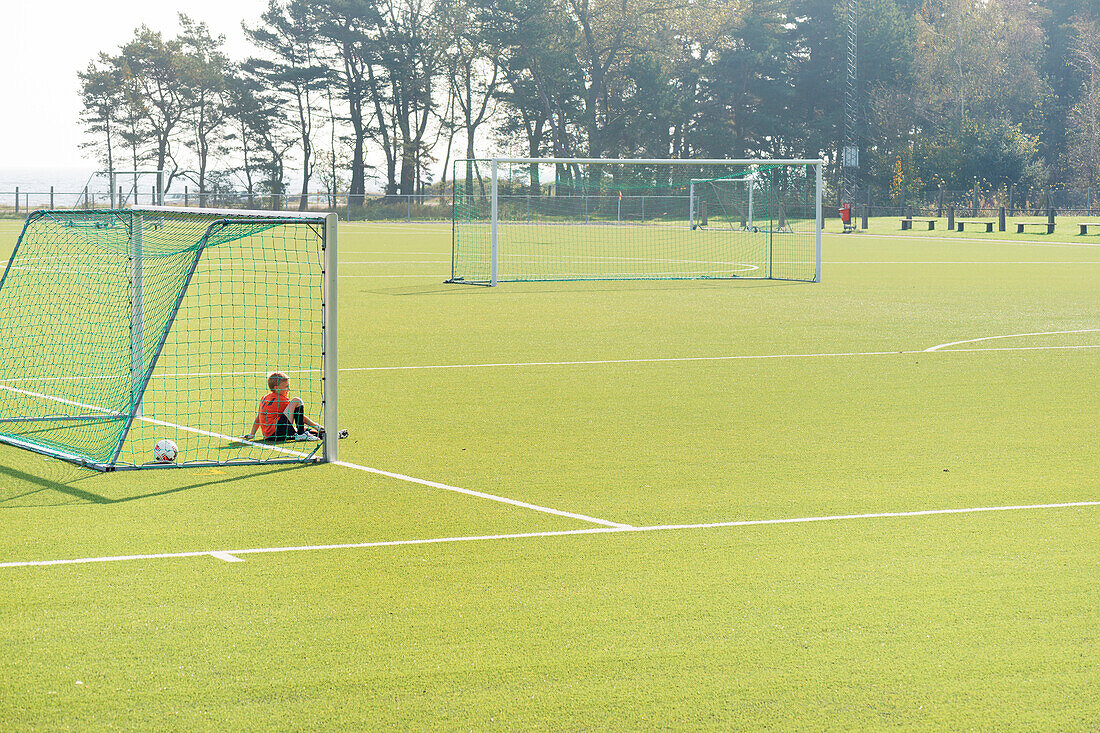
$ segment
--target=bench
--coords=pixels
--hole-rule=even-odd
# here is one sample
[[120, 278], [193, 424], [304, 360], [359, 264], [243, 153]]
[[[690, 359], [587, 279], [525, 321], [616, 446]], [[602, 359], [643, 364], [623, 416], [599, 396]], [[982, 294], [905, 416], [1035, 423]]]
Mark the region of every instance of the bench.
[[970, 224], [985, 227], [985, 232], [992, 233], [994, 224], [996, 222], [983, 220], [956, 220], [957, 231], [962, 232], [964, 231], [964, 224]]
[[927, 229], [931, 231], [935, 229], [935, 225], [937, 220], [936, 218], [918, 217], [907, 217], [901, 219], [901, 230], [912, 230], [914, 221], [927, 222]]
[[1044, 230], [1046, 234], [1053, 234], [1055, 226], [1055, 223], [1045, 222], [1016, 222], [1016, 234], [1024, 233], [1026, 227], [1040, 227]]
[[1088, 227], [1100, 227], [1100, 222], [1079, 222], [1081, 236], [1082, 235], [1086, 235]]

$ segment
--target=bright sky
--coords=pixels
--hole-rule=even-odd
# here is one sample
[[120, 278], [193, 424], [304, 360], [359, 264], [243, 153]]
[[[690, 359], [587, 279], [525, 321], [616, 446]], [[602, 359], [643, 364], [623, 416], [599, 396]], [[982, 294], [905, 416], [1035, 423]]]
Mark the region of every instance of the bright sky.
[[85, 139], [78, 118], [80, 107], [78, 74], [101, 51], [115, 53], [141, 23], [170, 36], [178, 32], [177, 13], [184, 12], [194, 20], [206, 22], [213, 33], [227, 36], [227, 53], [234, 58], [242, 58], [251, 52], [241, 29], [242, 20], [254, 25], [266, 7], [267, 0], [0, 0], [0, 168], [93, 168], [95, 163], [86, 159], [78, 145]]

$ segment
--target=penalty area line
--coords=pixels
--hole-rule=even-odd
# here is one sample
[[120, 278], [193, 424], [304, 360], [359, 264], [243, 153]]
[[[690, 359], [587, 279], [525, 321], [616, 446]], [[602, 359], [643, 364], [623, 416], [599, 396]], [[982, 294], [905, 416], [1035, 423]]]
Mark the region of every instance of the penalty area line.
[[230, 562], [242, 562], [240, 555], [345, 549], [356, 549], [534, 538], [597, 534], [656, 532], [663, 531], [710, 529], [890, 518], [904, 518], [959, 514], [1093, 507], [1100, 506], [1100, 501], [1079, 501], [1059, 503], [906, 511], [758, 520], [742, 520], [708, 523], [669, 525], [603, 527], [568, 530], [386, 541], [242, 549], [223, 551], [216, 550], [51, 560], [0, 562], [0, 567], [28, 567], [209, 556]]
[[342, 461], [336, 461], [332, 464], [387, 477], [484, 499], [554, 515], [602, 525], [613, 528], [628, 528], [632, 525], [613, 522], [585, 515], [558, 510], [491, 494], [472, 490], [392, 472]]

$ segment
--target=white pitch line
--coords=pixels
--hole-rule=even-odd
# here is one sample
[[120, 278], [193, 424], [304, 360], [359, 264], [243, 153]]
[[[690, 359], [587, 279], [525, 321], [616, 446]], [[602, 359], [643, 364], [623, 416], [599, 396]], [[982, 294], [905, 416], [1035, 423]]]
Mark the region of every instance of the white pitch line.
[[[472, 364], [353, 367], [340, 368], [340, 372], [373, 371], [390, 371], [432, 369], [490, 368], [507, 367], [596, 365], [648, 363], [691, 362], [776, 359], [790, 359], [924, 354], [929, 352], [922, 350], [903, 350], [897, 351], [842, 352], [822, 353], [750, 355], [743, 355], [703, 357], [680, 357], [603, 360], [591, 360], [539, 362], [484, 363]], [[1098, 345], [1079, 345], [1077, 346], [1050, 346], [967, 349], [953, 349], [945, 353], [958, 353], [992, 351], [1019, 351], [1081, 349], [1098, 348]]]
[[392, 228], [405, 232], [430, 233], [437, 233], [441, 230], [449, 229], [453, 226], [450, 220], [423, 220], [411, 222], [354, 221], [341, 223], [340, 227], [360, 227], [377, 229]]
[[[350, 254], [362, 255], [371, 254], [400, 255], [412, 255], [435, 256], [447, 256], [450, 252], [435, 251], [437, 252], [411, 251], [402, 251], [398, 252], [394, 251], [378, 250], [348, 250], [341, 247], [340, 253], [345, 255]], [[343, 264], [343, 259], [339, 261]]]
[[1098, 265], [1100, 261], [1088, 261], [1084, 260], [1074, 261], [997, 261], [987, 260], [979, 261], [975, 260], [967, 261], [840, 261], [828, 260], [828, 265], [902, 265], [930, 264], [937, 265], [984, 265], [988, 264], [1025, 265], [1080, 265], [1087, 264]]
[[220, 551], [213, 551], [208, 554], [218, 559], [228, 562], [243, 562], [245, 561], [228, 552]]
[[[826, 264], [830, 265], [841, 264], [895, 264], [899, 265], [922, 264], [1053, 264], [1060, 265], [1083, 264], [1100, 264], [1094, 261], [1056, 261], [1044, 260], [1038, 261], [990, 260], [950, 261], [943, 260], [935, 261], [914, 260], [910, 261], [852, 261], [828, 260]], [[446, 256], [446, 252], [400, 252], [369, 250], [347, 250], [341, 249], [341, 254], [375, 255], [379, 254], [390, 255], [396, 254], [405, 255], [440, 256]], [[451, 264], [451, 259], [439, 261], [429, 260], [419, 260], [407, 261], [411, 264]], [[372, 264], [367, 262], [350, 261], [341, 259], [339, 264]], [[389, 260], [375, 261], [378, 264], [395, 264], [399, 261]]]
[[[577, 513], [566, 512], [482, 492], [471, 490], [397, 473], [346, 462], [337, 461], [333, 464], [409, 482], [498, 502], [545, 513], [612, 527], [629, 527], [630, 525], [604, 520]], [[307, 459], [309, 454], [266, 443], [262, 443], [142, 416], [136, 419], [161, 426], [266, 449]], [[57, 397], [15, 388], [0, 384], [1, 389], [55, 401], [72, 406], [76, 406], [114, 415], [122, 415], [119, 412], [76, 402]], [[218, 556], [221, 560], [236, 561], [227, 557]]]
[[967, 353], [990, 352], [1027, 351], [1050, 350], [1080, 350], [1100, 348], [1100, 344], [1089, 344], [1087, 345], [1064, 345], [1042, 346], [998, 347], [950, 349], [933, 352], [905, 352], [908, 353]]
[[1058, 503], [889, 512], [775, 519], [733, 521], [695, 524], [603, 527], [568, 530], [386, 541], [241, 549], [224, 551], [211, 550], [169, 553], [141, 554], [49, 560], [0, 562], [0, 567], [28, 567], [208, 556], [231, 556], [240, 561], [239, 555], [305, 551], [319, 551], [341, 549], [354, 549], [500, 540], [600, 534], [634, 533], [664, 531], [710, 529], [888, 518], [924, 517], [942, 515], [1091, 507], [1100, 506], [1100, 500]]
[[[691, 357], [661, 357], [632, 359], [487, 363], [420, 365], [400, 365], [338, 368], [340, 372], [386, 371], [513, 367], [590, 365], [743, 360], [792, 358], [857, 357], [861, 356], [908, 355], [938, 352], [914, 350], [788, 354], [734, 355]], [[1085, 349], [1100, 348], [1100, 345], [1054, 345], [1050, 346], [1023, 346], [941, 350], [937, 353], [958, 353]], [[113, 375], [49, 377], [15, 377], [0, 380], [0, 389], [6, 383], [56, 381], [73, 381], [95, 379], [130, 379], [130, 374]], [[267, 375], [269, 371], [241, 371], [237, 372], [211, 372], [154, 374], [153, 379], [250, 376]], [[285, 370], [289, 374], [301, 374], [320, 373], [321, 369], [304, 369], [300, 370]]]
[[482, 492], [457, 487], [441, 483], [342, 461], [337, 461], [332, 464], [340, 466], [431, 487], [476, 497], [545, 513], [579, 520], [615, 528], [627, 528], [631, 525], [609, 521], [581, 514], [567, 512]]
[[[273, 451], [292, 455], [303, 458], [308, 458], [309, 454], [266, 443], [262, 443], [248, 440], [156, 419], [145, 416], [138, 416], [134, 419], [164, 427], [168, 427], [209, 437], [223, 439]], [[0, 384], [0, 389], [22, 394], [94, 411], [113, 416], [123, 416], [121, 412], [110, 409], [78, 402], [55, 396], [16, 388]]]
[[1037, 336], [1100, 332], [1100, 329], [1078, 329], [1074, 330], [1070, 330], [1038, 332], [989, 336], [958, 341], [941, 344], [924, 349], [925, 353], [938, 351], [944, 348], [961, 344], [979, 342], [999, 339]]
[[489, 368], [510, 367], [595, 365], [620, 364], [743, 360], [794, 358], [812, 358], [854, 356], [870, 356], [921, 352], [875, 351], [868, 352], [755, 355], [733, 355], [705, 357], [667, 357], [624, 359], [559, 361], [460, 364], [359, 367], [340, 368], [340, 371], [389, 371], [435, 369]]
[[0, 385], [0, 389], [15, 393], [53, 401], [62, 404], [88, 410], [92, 410], [110, 416], [122, 416], [120, 412], [78, 402], [54, 396], [17, 388], [6, 385]]
[[192, 427], [159, 420], [143, 416], [135, 418], [137, 419], [149, 423], [206, 436], [247, 445], [252, 447], [261, 448], [302, 458], [308, 458], [310, 454], [281, 447], [281, 446], [249, 440]]

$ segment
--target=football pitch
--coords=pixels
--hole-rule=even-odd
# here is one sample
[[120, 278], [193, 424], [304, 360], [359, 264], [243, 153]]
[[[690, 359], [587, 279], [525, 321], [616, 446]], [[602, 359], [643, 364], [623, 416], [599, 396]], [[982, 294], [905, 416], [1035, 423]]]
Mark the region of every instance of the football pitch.
[[[0, 721], [13, 730], [759, 729], [1097, 730], [1100, 712], [1100, 237], [900, 233], [895, 220], [877, 220], [867, 234], [823, 236], [822, 283], [735, 280], [511, 283], [494, 288], [444, 284], [451, 267], [451, 229], [445, 224], [340, 224], [340, 356], [341, 464], [96, 472], [0, 445]], [[22, 222], [0, 221], [5, 257]]]

